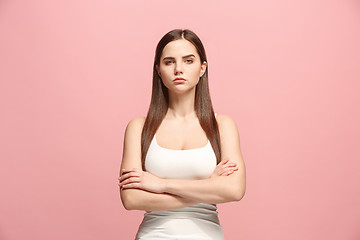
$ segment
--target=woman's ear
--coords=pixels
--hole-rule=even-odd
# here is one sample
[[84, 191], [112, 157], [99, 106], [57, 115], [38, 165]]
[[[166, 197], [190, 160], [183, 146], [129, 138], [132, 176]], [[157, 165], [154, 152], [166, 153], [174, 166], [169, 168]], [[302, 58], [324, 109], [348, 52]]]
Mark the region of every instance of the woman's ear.
[[204, 74], [206, 70], [207, 66], [207, 62], [205, 61], [204, 61], [201, 66], [200, 76], [201, 78]]
[[160, 66], [156, 65], [156, 69], [159, 76], [161, 77], [160, 70], [159, 72], [159, 67]]

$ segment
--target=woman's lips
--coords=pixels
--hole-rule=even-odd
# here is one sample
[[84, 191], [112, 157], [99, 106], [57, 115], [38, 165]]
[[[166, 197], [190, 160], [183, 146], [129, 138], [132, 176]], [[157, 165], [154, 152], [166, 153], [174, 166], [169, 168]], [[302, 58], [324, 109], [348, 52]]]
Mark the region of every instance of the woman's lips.
[[182, 83], [186, 81], [184, 78], [177, 78], [173, 80], [175, 81], [173, 82], [178, 83]]

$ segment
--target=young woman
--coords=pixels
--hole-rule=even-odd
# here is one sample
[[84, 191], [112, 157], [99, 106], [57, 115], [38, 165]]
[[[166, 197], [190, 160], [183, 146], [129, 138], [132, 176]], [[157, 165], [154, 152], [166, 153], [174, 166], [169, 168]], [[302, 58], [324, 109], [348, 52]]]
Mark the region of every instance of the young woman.
[[222, 228], [219, 222], [216, 204], [241, 200], [245, 193], [245, 166], [240, 148], [240, 141], [237, 127], [235, 122], [230, 116], [217, 114], [213, 110], [208, 87], [208, 71], [206, 54], [202, 43], [196, 34], [190, 30], [175, 29], [165, 34], [157, 45], [153, 71], [153, 82], [151, 103], [146, 117], [133, 118], [128, 124], [125, 131], [123, 154], [119, 180], [120, 192], [122, 202], [126, 210], [145, 210], [144, 218], [137, 232], [136, 239], [151, 240], [167, 239], [216, 240], [224, 239]]

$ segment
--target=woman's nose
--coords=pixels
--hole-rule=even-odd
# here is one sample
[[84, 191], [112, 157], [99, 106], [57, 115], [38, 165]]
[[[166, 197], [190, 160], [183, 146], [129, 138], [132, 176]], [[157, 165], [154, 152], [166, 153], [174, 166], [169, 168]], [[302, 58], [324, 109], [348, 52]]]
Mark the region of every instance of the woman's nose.
[[181, 72], [182, 74], [182, 63], [176, 63], [175, 68], [175, 74], [180, 73]]

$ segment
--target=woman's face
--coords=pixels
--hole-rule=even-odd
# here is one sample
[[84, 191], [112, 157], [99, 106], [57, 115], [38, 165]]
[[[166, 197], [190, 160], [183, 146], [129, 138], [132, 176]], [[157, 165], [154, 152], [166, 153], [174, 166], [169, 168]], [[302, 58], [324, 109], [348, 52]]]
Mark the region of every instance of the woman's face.
[[[199, 79], [205, 72], [207, 66], [206, 62], [201, 63], [200, 57], [195, 47], [192, 43], [184, 39], [180, 39], [169, 42], [164, 48], [161, 56], [159, 65], [156, 66], [158, 73], [161, 78], [164, 85], [170, 90], [177, 92], [182, 92], [191, 89], [196, 86], [199, 81]], [[184, 80], [175, 80], [178, 78], [182, 78]]]

